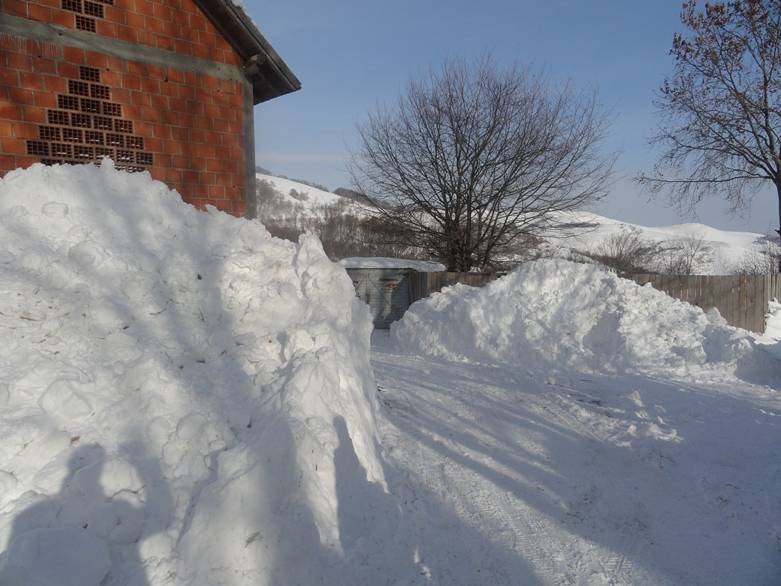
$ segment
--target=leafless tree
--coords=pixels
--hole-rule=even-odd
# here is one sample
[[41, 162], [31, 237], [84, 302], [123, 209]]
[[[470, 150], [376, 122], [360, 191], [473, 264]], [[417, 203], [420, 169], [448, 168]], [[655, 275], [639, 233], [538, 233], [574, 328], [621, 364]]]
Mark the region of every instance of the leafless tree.
[[654, 259], [658, 253], [658, 244], [652, 241], [644, 239], [639, 229], [628, 229], [613, 234], [603, 240], [591, 250], [585, 251], [580, 251], [583, 255], [599, 263], [616, 272], [623, 273], [635, 273], [656, 272], [652, 267]]
[[378, 203], [378, 213], [389, 222], [403, 225], [412, 243], [444, 261], [449, 270], [463, 271], [491, 265], [496, 252], [519, 239], [532, 236], [555, 223], [555, 213], [575, 209], [603, 195], [614, 159], [600, 155], [599, 148], [606, 126], [593, 95], [578, 94], [568, 86], [557, 92], [543, 77], [514, 68], [500, 72], [489, 59], [473, 67], [462, 61], [451, 62], [422, 80], [412, 81], [394, 109], [377, 110], [359, 127], [360, 145], [352, 160], [351, 173], [357, 188]]
[[703, 237], [695, 235], [690, 235], [685, 237], [667, 242], [659, 245], [656, 263], [656, 270], [661, 273], [675, 275], [691, 275], [696, 273], [701, 265], [709, 260], [712, 248], [706, 244]]
[[765, 240], [760, 247], [744, 254], [737, 262], [733, 269], [734, 274], [745, 274], [754, 275], [775, 274], [779, 273], [779, 266], [781, 259], [781, 247], [777, 244], [769, 240]]
[[734, 209], [743, 208], [763, 185], [773, 185], [779, 201], [779, 218], [781, 222], [781, 0], [746, 0], [708, 3], [700, 10], [695, 0], [683, 2], [681, 20], [688, 30], [686, 34], [675, 34], [671, 53], [675, 59], [674, 74], [662, 84], [658, 102], [662, 122], [653, 141], [665, 148], [653, 174], [640, 176], [638, 181], [657, 191], [668, 187], [673, 202], [685, 207], [692, 207], [710, 193], [724, 195]]

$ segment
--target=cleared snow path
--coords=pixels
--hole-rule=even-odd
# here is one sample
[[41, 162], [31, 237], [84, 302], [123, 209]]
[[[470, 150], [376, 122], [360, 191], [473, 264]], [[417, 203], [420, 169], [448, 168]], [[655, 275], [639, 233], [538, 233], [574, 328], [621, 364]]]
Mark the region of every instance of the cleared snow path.
[[400, 531], [417, 565], [417, 582], [448, 585], [571, 584], [779, 584], [781, 580], [781, 398], [777, 390], [750, 385], [725, 387], [684, 384], [635, 375], [560, 375], [547, 381], [499, 368], [402, 355], [393, 350], [386, 332], [373, 334], [373, 362], [381, 402], [380, 431], [388, 465], [386, 473], [390, 491], [401, 500]]

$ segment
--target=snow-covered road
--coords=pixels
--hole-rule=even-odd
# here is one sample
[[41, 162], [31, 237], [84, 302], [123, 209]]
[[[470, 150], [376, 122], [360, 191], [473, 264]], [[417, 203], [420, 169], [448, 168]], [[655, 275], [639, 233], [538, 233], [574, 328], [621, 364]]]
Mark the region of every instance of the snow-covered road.
[[747, 384], [739, 387], [698, 386], [634, 375], [560, 376], [547, 380], [507, 369], [403, 355], [394, 350], [386, 333], [374, 332], [373, 361], [381, 403], [380, 430], [388, 466], [386, 473], [390, 491], [401, 502], [396, 536], [416, 562], [407, 576], [401, 567], [388, 583], [474, 584], [779, 584], [781, 580], [781, 398], [776, 390]]

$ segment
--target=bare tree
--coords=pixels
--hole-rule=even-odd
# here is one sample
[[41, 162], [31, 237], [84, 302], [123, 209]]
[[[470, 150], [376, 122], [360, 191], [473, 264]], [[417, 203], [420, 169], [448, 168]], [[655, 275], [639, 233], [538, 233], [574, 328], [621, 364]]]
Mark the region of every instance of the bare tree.
[[781, 247], [777, 244], [769, 240], [764, 240], [758, 248], [744, 254], [737, 262], [733, 268], [733, 273], [738, 274], [761, 275], [768, 274], [775, 274], [779, 273], [779, 264], [781, 264]]
[[683, 238], [672, 240], [658, 247], [658, 258], [656, 262], [656, 270], [661, 273], [675, 275], [690, 275], [695, 274], [699, 268], [710, 260], [711, 247], [706, 244], [703, 237], [695, 235], [690, 235]]
[[779, 201], [779, 236], [781, 226], [781, 0], [747, 0], [707, 3], [701, 11], [694, 0], [683, 2], [682, 21], [689, 33], [675, 35], [671, 52], [675, 59], [674, 73], [662, 86], [658, 102], [662, 121], [653, 141], [665, 148], [652, 176], [642, 175], [637, 179], [653, 190], [669, 188], [672, 201], [684, 207], [692, 207], [709, 194], [722, 194], [735, 210], [744, 207], [762, 185], [773, 185]]
[[555, 212], [575, 209], [603, 195], [613, 160], [597, 152], [605, 131], [605, 118], [598, 112], [594, 95], [579, 95], [569, 87], [555, 92], [543, 78], [514, 68], [500, 72], [488, 59], [473, 68], [463, 62], [451, 62], [421, 81], [412, 81], [394, 109], [374, 112], [360, 128], [360, 149], [354, 154], [350, 171], [357, 188], [378, 203], [378, 213], [388, 221], [403, 226], [412, 243], [444, 261], [448, 269], [462, 271], [491, 265], [497, 251], [524, 237], [533, 236], [555, 222]]
[[591, 250], [578, 252], [616, 272], [623, 273], [635, 273], [656, 272], [651, 266], [659, 250], [658, 244], [652, 241], [644, 239], [640, 230], [633, 228], [615, 233], [606, 238]]

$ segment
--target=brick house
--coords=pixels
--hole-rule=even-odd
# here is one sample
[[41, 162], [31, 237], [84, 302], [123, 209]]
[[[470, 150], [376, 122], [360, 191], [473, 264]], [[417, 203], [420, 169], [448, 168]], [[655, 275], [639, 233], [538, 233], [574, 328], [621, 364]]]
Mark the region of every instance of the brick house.
[[154, 178], [165, 182], [196, 206], [211, 204], [235, 215], [255, 216], [253, 105], [299, 89], [301, 84], [242, 9], [229, 0], [0, 0], [0, 174], [35, 163], [86, 163], [109, 155], [118, 167], [130, 171], [148, 170]]

